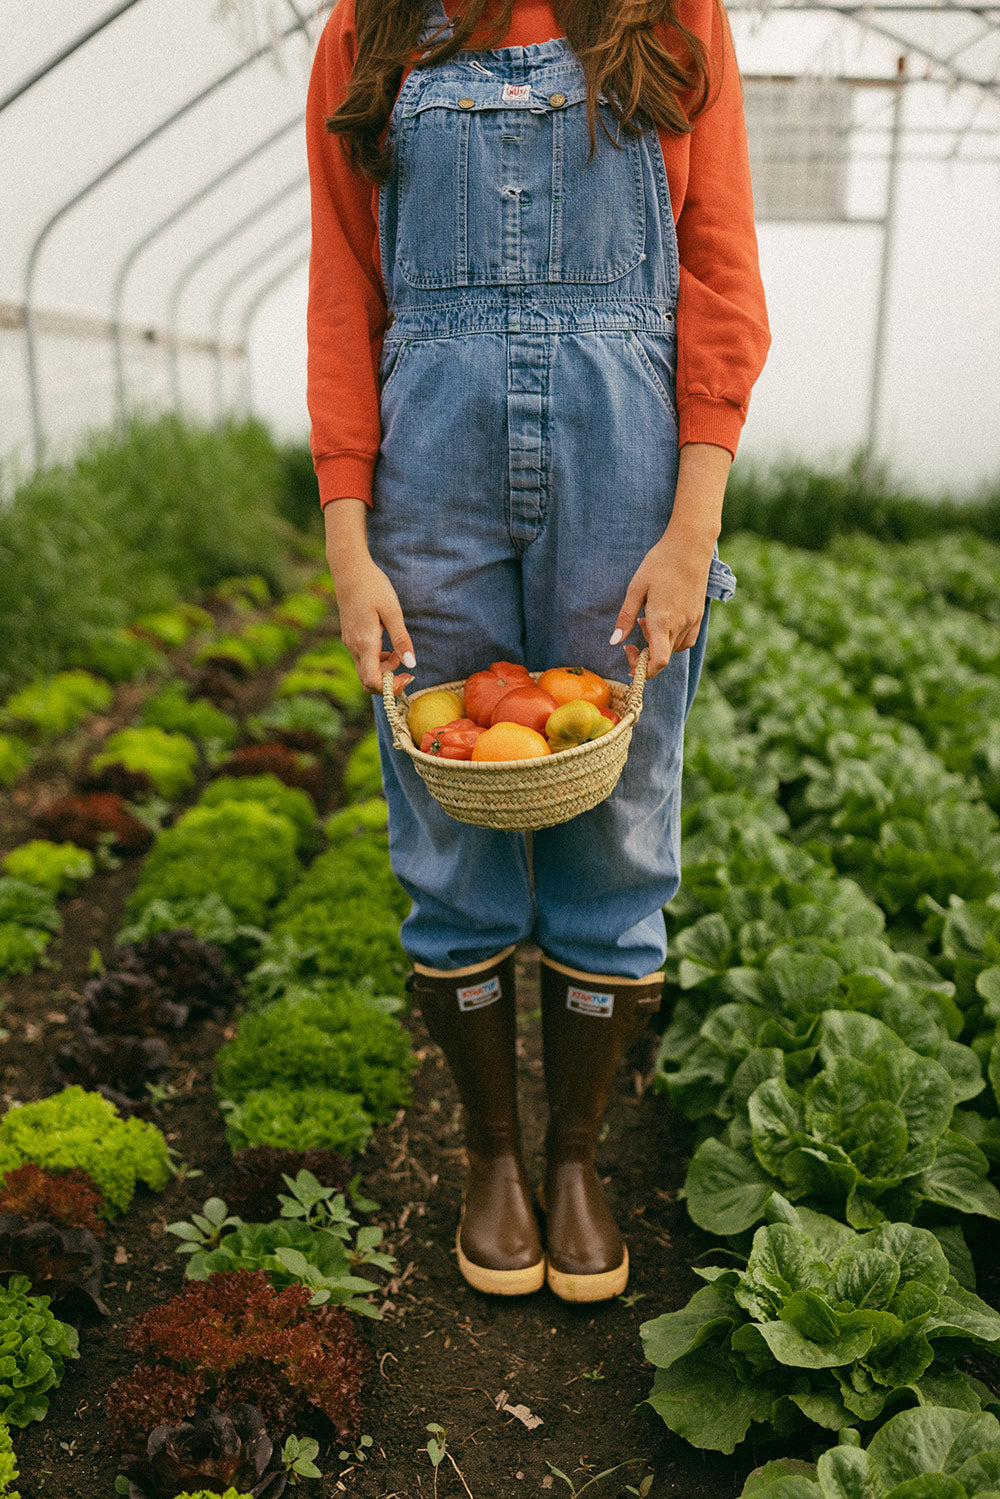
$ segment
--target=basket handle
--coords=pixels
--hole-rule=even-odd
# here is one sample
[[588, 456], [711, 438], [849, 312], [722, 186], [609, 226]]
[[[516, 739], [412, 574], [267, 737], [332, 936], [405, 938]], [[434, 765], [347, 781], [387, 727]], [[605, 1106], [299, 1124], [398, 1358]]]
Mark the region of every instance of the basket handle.
[[626, 701], [626, 712], [632, 712], [638, 720], [642, 710], [643, 697], [649, 658], [649, 646], [644, 646], [639, 654]]
[[398, 749], [407, 748], [403, 736], [405, 724], [405, 716], [400, 710], [394, 690], [394, 680], [392, 672], [387, 671], [383, 674], [382, 683], [382, 690], [383, 702], [386, 714], [392, 733], [393, 746]]

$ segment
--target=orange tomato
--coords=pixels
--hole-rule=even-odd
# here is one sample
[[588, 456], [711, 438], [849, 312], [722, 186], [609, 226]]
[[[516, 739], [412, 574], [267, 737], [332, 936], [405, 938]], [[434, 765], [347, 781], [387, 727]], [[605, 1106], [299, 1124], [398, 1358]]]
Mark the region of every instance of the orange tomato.
[[610, 706], [610, 689], [606, 681], [597, 674], [582, 666], [551, 668], [541, 674], [537, 684], [552, 696], [559, 705], [578, 700], [590, 702], [602, 709]]
[[491, 725], [501, 722], [520, 723], [541, 733], [550, 715], [558, 706], [553, 697], [530, 681], [515, 687], [500, 698], [492, 712]]
[[502, 761], [535, 758], [550, 754], [551, 750], [545, 738], [538, 732], [522, 724], [501, 721], [487, 729], [481, 734], [472, 751], [472, 761]]

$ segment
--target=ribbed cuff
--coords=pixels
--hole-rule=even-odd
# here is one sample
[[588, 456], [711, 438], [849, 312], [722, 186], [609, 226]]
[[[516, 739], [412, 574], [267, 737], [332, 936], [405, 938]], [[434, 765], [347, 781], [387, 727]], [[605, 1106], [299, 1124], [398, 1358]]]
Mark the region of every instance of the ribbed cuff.
[[313, 460], [319, 488], [321, 509], [332, 500], [348, 497], [360, 498], [370, 507], [372, 503], [372, 489], [375, 458], [360, 454], [350, 453], [326, 456]]
[[678, 407], [679, 423], [679, 446], [691, 442], [710, 443], [727, 449], [735, 457], [746, 414], [744, 410], [730, 402], [703, 396], [695, 395], [681, 400]]

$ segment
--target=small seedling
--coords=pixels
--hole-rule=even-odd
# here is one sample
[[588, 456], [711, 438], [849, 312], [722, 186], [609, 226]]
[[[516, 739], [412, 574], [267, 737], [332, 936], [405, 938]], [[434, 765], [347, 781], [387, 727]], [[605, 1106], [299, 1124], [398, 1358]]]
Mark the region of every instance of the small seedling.
[[147, 1094], [154, 1106], [159, 1106], [177, 1096], [180, 1091], [176, 1084], [170, 1082], [158, 1083], [147, 1081], [145, 1087]]
[[637, 1496], [637, 1499], [647, 1499], [651, 1491], [654, 1477], [652, 1473], [645, 1476], [641, 1481], [638, 1487], [630, 1485], [626, 1485], [626, 1491], [630, 1494]]
[[362, 1435], [357, 1446], [354, 1450], [344, 1449], [339, 1452], [338, 1457], [341, 1462], [352, 1461], [358, 1463], [362, 1463], [367, 1459], [368, 1451], [373, 1445], [373, 1438], [369, 1435]]
[[601, 1371], [601, 1365], [599, 1365], [591, 1370], [582, 1371], [580, 1377], [595, 1382], [602, 1381], [605, 1377]]
[[289, 1482], [294, 1485], [298, 1483], [300, 1478], [318, 1478], [323, 1476], [314, 1461], [319, 1451], [319, 1442], [312, 1438], [299, 1438], [293, 1435], [287, 1438], [281, 1452], [282, 1462], [288, 1474]]
[[645, 1299], [647, 1294], [640, 1291], [634, 1291], [627, 1294], [621, 1294], [616, 1298], [624, 1305], [630, 1308], [636, 1305], [640, 1300]]
[[228, 1214], [227, 1206], [221, 1198], [213, 1197], [204, 1202], [201, 1214], [193, 1213], [191, 1222], [177, 1222], [167, 1225], [167, 1232], [175, 1235], [182, 1241], [177, 1247], [177, 1252], [189, 1254], [202, 1250], [213, 1250], [217, 1248], [222, 1235], [226, 1228], [240, 1225], [241, 1219]]
[[[619, 1471], [623, 1468], [644, 1461], [640, 1458], [633, 1458], [625, 1461], [594, 1475], [578, 1488], [574, 1484], [571, 1478], [563, 1471], [551, 1463], [546, 1464], [552, 1474], [558, 1477], [566, 1484], [570, 1491], [569, 1499], [577, 1499], [589, 1489], [603, 1479]], [[640, 1495], [645, 1499], [649, 1492], [653, 1481], [650, 1474], [648, 1486], [630, 1490]], [[645, 1478], [642, 1485], [646, 1485]]]
[[437, 1423], [432, 1422], [427, 1424], [425, 1429], [431, 1434], [426, 1449], [434, 1470], [434, 1495], [436, 1499], [439, 1468], [446, 1456], [470, 1499], [474, 1499], [463, 1474], [451, 1453], [447, 1450], [447, 1429]]

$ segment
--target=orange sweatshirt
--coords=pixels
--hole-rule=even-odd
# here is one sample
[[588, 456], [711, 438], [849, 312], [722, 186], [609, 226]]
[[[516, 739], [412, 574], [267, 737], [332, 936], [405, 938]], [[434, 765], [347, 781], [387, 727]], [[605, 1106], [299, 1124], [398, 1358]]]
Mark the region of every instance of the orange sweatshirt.
[[[706, 441], [735, 453], [753, 384], [763, 366], [770, 340], [759, 269], [740, 81], [729, 29], [715, 0], [680, 0], [681, 19], [707, 46], [714, 65], [712, 100], [687, 136], [659, 130], [679, 248], [677, 401], [680, 444]], [[347, 495], [371, 502], [373, 474], [380, 444], [378, 363], [387, 314], [378, 240], [378, 186], [351, 169], [338, 137], [327, 132], [323, 121], [341, 102], [357, 51], [353, 0], [338, 0], [320, 38], [305, 109], [313, 223], [308, 312], [308, 392], [312, 449], [322, 504]], [[547, 0], [515, 0], [511, 26], [501, 46], [526, 46], [562, 35]]]

